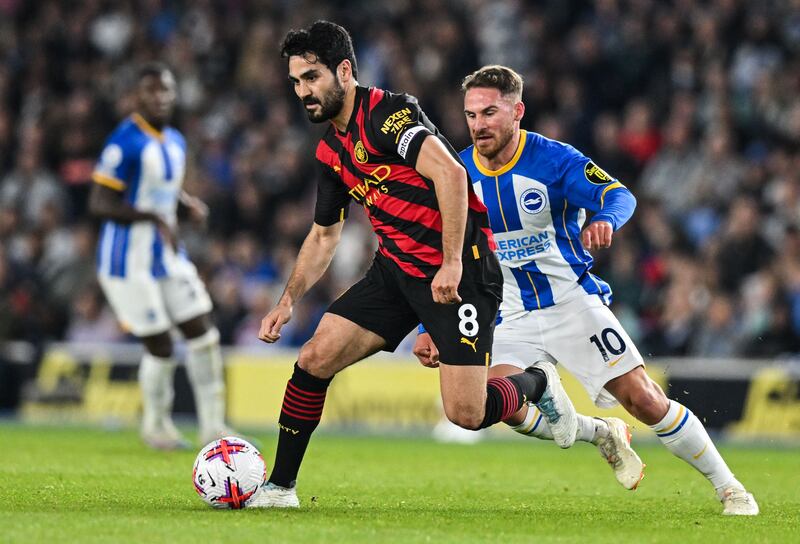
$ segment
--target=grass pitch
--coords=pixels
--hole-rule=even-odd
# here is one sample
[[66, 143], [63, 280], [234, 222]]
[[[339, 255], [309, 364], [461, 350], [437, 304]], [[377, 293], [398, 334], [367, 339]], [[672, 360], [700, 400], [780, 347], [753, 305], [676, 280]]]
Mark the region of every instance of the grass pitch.
[[[639, 490], [630, 493], [619, 486], [593, 447], [583, 443], [563, 452], [551, 443], [532, 440], [492, 441], [473, 446], [443, 445], [421, 439], [314, 436], [300, 478], [301, 510], [214, 511], [196, 496], [191, 483], [191, 467], [196, 452], [159, 453], [145, 449], [134, 432], [109, 432], [78, 428], [30, 428], [0, 423], [0, 543], [79, 542], [193, 543], [204, 542], [336, 542], [402, 543], [527, 542], [726, 542], [796, 542], [800, 529], [800, 453], [795, 449], [726, 447], [721, 450], [736, 473], [758, 499], [763, 514], [755, 518], [724, 518], [711, 488], [704, 479], [657, 444], [638, 445], [638, 451], [649, 467]], [[266, 461], [271, 462], [274, 449], [273, 434], [261, 438]]]

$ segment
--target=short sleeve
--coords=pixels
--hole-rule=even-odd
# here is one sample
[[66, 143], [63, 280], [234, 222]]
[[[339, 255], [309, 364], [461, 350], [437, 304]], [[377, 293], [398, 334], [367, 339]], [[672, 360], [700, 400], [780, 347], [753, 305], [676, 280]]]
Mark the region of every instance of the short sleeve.
[[135, 159], [130, 152], [126, 152], [126, 147], [120, 139], [112, 136], [107, 142], [95, 167], [92, 177], [93, 181], [99, 184], [121, 192], [127, 188], [131, 162]]
[[438, 133], [437, 129], [428, 119], [419, 106], [416, 98], [406, 94], [391, 94], [387, 93], [386, 97], [376, 105], [370, 117], [371, 121], [371, 139], [378, 149], [385, 154], [399, 156], [410, 166], [414, 167], [424, 139], [429, 135]]
[[331, 167], [317, 160], [317, 197], [315, 209], [314, 222], [321, 226], [331, 226], [347, 218], [349, 205], [351, 198], [344, 183], [340, 180]]
[[605, 194], [611, 190], [625, 187], [618, 180], [607, 173], [588, 158], [571, 146], [565, 145], [562, 155], [561, 169], [565, 186], [565, 194], [571, 203], [597, 213], [601, 210]]

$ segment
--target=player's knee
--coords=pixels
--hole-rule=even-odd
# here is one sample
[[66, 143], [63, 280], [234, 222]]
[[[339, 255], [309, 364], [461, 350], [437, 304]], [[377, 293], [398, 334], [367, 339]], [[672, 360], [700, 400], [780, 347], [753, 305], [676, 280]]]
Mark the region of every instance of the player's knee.
[[173, 346], [171, 338], [168, 334], [165, 334], [142, 339], [147, 352], [156, 357], [165, 358], [171, 357], [173, 353]]
[[668, 409], [669, 402], [661, 389], [654, 382], [648, 382], [645, 386], [638, 388], [630, 393], [629, 402], [630, 405], [629, 410], [636, 418], [645, 423], [651, 425], [656, 423], [661, 420], [666, 413]]
[[329, 351], [321, 348], [320, 344], [312, 339], [303, 346], [300, 351], [298, 357], [298, 366], [305, 371], [313, 376], [320, 378], [328, 378], [332, 376], [336, 373], [333, 369], [333, 359]]
[[450, 411], [447, 412], [448, 419], [453, 423], [465, 429], [472, 430], [476, 430], [480, 429], [483, 422], [484, 416], [483, 410], [464, 406], [454, 408]]

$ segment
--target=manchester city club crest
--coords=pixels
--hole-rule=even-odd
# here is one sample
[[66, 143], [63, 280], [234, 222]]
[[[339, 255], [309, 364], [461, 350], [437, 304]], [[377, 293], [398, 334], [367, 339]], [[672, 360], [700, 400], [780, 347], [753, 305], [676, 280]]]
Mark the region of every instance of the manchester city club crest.
[[354, 150], [355, 159], [359, 164], [363, 164], [367, 163], [369, 158], [366, 150], [362, 142], [359, 140], [356, 144]]

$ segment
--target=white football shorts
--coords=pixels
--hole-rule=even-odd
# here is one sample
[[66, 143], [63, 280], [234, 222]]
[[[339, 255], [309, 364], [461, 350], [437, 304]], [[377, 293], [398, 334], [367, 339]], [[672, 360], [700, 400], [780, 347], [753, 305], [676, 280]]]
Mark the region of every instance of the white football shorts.
[[579, 380], [597, 406], [604, 408], [612, 407], [619, 403], [603, 386], [611, 380], [645, 364], [642, 356], [611, 310], [595, 295], [585, 295], [544, 309], [532, 311], [516, 319], [501, 322], [495, 329], [493, 346], [492, 365], [509, 364], [524, 369], [541, 360], [545, 360], [562, 365]]
[[171, 264], [169, 277], [154, 278], [148, 269], [137, 270], [124, 277], [118, 277], [99, 274], [98, 279], [108, 301], [121, 325], [128, 331], [138, 337], [152, 336], [169, 330], [174, 326], [210, 312], [213, 307], [211, 299], [192, 262], [184, 258], [175, 258]]

